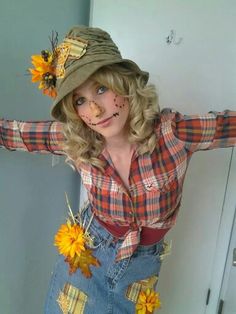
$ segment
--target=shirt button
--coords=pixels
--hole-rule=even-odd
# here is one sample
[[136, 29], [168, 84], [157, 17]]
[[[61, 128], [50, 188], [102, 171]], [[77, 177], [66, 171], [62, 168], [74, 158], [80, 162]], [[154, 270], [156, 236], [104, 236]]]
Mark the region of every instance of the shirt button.
[[145, 189], [148, 191], [151, 191], [152, 187], [151, 185], [145, 185]]

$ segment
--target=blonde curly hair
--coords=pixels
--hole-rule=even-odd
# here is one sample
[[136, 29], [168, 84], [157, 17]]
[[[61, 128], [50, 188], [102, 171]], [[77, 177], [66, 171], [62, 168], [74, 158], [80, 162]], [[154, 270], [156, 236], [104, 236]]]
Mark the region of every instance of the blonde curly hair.
[[[136, 76], [131, 70], [126, 68], [121, 64], [115, 64], [103, 67], [90, 77], [94, 81], [107, 87], [117, 94], [128, 98], [130, 109], [127, 124], [129, 127], [128, 140], [130, 143], [138, 145], [137, 152], [141, 154], [148, 152], [153, 152], [156, 145], [156, 135], [154, 131], [154, 125], [160, 111], [157, 93], [154, 85], [150, 84], [146, 85], [141, 76]], [[105, 142], [104, 137], [87, 126], [78, 115], [75, 109], [72, 99], [72, 92], [62, 100], [62, 104], [61, 113], [66, 121], [63, 125], [63, 130], [66, 140], [63, 148], [67, 156], [67, 162], [78, 166], [82, 163], [90, 164], [97, 167], [103, 172], [104, 163], [98, 158], [104, 148]]]

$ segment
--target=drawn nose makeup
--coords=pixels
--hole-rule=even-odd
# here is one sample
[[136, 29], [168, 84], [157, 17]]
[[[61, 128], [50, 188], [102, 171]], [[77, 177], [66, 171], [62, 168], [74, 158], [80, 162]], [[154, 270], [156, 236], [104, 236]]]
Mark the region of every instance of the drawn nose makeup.
[[105, 111], [104, 108], [103, 108], [93, 101], [91, 101], [89, 105], [91, 111], [94, 117], [96, 117], [96, 118], [101, 116], [104, 112]]

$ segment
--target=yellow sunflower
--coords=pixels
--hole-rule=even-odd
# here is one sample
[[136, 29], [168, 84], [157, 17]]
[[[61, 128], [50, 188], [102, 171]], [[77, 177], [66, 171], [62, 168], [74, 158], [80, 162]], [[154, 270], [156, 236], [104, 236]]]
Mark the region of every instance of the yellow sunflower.
[[159, 297], [159, 293], [155, 292], [155, 291], [148, 288], [146, 291], [142, 291], [140, 292], [136, 306], [136, 314], [152, 314], [155, 309], [159, 309], [161, 307], [161, 303]]
[[85, 250], [85, 242], [86, 240], [84, 236], [84, 230], [79, 225], [75, 224], [70, 224], [72, 223], [68, 220], [66, 224], [62, 224], [59, 229], [55, 237], [54, 245], [58, 247], [59, 253], [62, 254], [67, 257], [74, 258], [75, 254], [79, 256], [80, 256], [81, 252]]
[[42, 92], [44, 92], [42, 93], [50, 97], [55, 98], [57, 96], [57, 92], [55, 88], [54, 87], [50, 87], [48, 88], [44, 88]]
[[32, 75], [32, 82], [35, 82], [40, 81], [43, 79], [43, 75], [48, 72], [50, 73], [54, 73], [54, 68], [52, 65], [52, 54], [50, 54], [47, 61], [41, 56], [43, 55], [34, 55], [31, 57], [32, 61], [33, 66], [34, 64], [35, 69], [29, 69], [29, 70]]
[[39, 81], [40, 83], [38, 87], [38, 88], [42, 90], [43, 94], [44, 94], [53, 98], [57, 97], [57, 92], [55, 86], [56, 86], [56, 82], [55, 67], [53, 64], [53, 55], [51, 52], [47, 51], [43, 51], [44, 54], [38, 55], [34, 55], [31, 57], [33, 66], [35, 67], [33, 69], [29, 68], [29, 71], [32, 75], [32, 82], [34, 83]]

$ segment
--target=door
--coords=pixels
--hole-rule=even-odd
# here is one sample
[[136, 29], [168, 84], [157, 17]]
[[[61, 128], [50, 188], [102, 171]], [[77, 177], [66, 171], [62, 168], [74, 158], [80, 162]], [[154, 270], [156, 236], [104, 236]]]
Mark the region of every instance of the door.
[[[218, 313], [221, 314], [235, 314], [236, 312], [236, 216], [235, 214], [234, 220], [234, 224], [233, 224], [231, 241], [230, 241], [228, 254], [225, 271], [220, 296]], [[236, 211], [235, 209], [235, 213], [236, 215]]]
[[[232, 208], [234, 208], [234, 216], [232, 220], [232, 227], [230, 230], [230, 239], [228, 247], [227, 245], [227, 250], [225, 266], [223, 275], [218, 304], [218, 309], [217, 314], [236, 314], [236, 198], [235, 194], [236, 178], [236, 150], [235, 148], [232, 155], [232, 159], [229, 178], [226, 193], [226, 199], [225, 203], [228, 209], [231, 203]], [[234, 195], [232, 198], [232, 194]]]
[[211, 272], [211, 277], [208, 289], [209, 293], [208, 304], [206, 308], [205, 314], [219, 314], [226, 313], [231, 314], [236, 313], [235, 297], [236, 295], [236, 284], [235, 271], [236, 267], [233, 267], [233, 253], [236, 246], [236, 196], [235, 192], [236, 180], [236, 149], [233, 148], [230, 160], [229, 172], [225, 189], [225, 194], [221, 219], [218, 231], [216, 247], [213, 260], [214, 260]]

